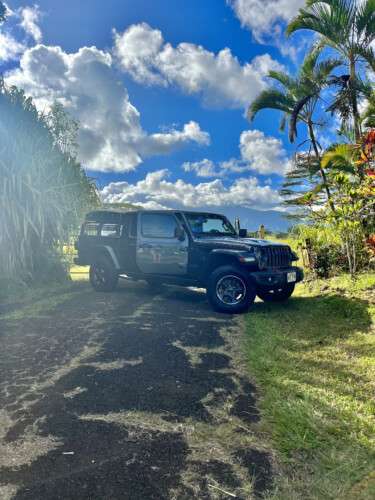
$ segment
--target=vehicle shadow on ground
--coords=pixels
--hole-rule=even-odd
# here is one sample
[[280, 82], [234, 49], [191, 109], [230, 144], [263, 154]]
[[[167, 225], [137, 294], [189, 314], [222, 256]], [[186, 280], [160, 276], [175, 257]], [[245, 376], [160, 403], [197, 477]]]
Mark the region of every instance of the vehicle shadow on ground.
[[[1, 482], [20, 485], [14, 499], [88, 498], [92, 499], [113, 498], [149, 499], [188, 498], [228, 498], [209, 489], [209, 479], [222, 488], [240, 492], [243, 485], [243, 474], [246, 470], [248, 483], [253, 482], [255, 495], [260, 495], [272, 485], [271, 459], [266, 451], [238, 446], [240, 436], [233, 436], [233, 448], [225, 460], [215, 459], [209, 453], [203, 461], [191, 446], [185, 429], [208, 425], [214, 428], [219, 424], [217, 414], [232, 400], [232, 413], [249, 425], [259, 420], [255, 388], [237, 375], [230, 352], [226, 353], [226, 341], [220, 329], [230, 326], [231, 317], [211, 312], [204, 293], [167, 286], [157, 293], [141, 283], [124, 283], [114, 295], [106, 295], [104, 304], [98, 302], [92, 305], [102, 317], [100, 332], [96, 332], [88, 354], [43, 391], [38, 400], [25, 408], [11, 406], [13, 423], [5, 437], [5, 443], [17, 443], [33, 428], [37, 427], [37, 437], [52, 438], [56, 447], [28, 464], [0, 469]], [[64, 330], [66, 338], [74, 336], [78, 317], [64, 318], [64, 306], [56, 307], [56, 328]], [[188, 469], [194, 478], [194, 485], [181, 479]], [[207, 445], [202, 434], [203, 443], [194, 443], [207, 454]], [[127, 301], [131, 299], [138, 302], [126, 312]], [[43, 329], [40, 319], [34, 327]], [[246, 498], [237, 493], [235, 498]]]

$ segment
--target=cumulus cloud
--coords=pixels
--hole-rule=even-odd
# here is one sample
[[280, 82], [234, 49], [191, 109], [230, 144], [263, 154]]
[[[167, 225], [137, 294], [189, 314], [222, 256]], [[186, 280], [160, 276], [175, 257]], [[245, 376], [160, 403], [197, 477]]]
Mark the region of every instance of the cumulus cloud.
[[181, 43], [175, 47], [165, 41], [160, 30], [154, 29], [145, 23], [130, 26], [124, 33], [114, 32], [114, 39], [115, 43], [114, 52], [121, 68], [130, 74], [137, 82], [149, 85], [159, 85], [163, 86], [176, 85], [186, 94], [199, 94], [206, 105], [216, 107], [242, 108], [247, 106], [266, 86], [265, 78], [270, 69], [282, 68], [280, 64], [272, 59], [268, 53], [254, 58], [251, 63], [241, 64], [227, 47], [216, 54], [207, 50], [202, 46], [189, 43]]
[[278, 37], [281, 31], [280, 23], [290, 21], [296, 14], [300, 8], [305, 6], [305, 0], [227, 0], [228, 4], [232, 7], [235, 13], [242, 25], [250, 30], [255, 38], [259, 42], [263, 42], [265, 35], [269, 36]]
[[150, 173], [144, 179], [133, 184], [125, 182], [113, 182], [103, 188], [101, 195], [104, 202], [113, 203], [132, 203], [147, 207], [168, 207], [172, 208], [185, 207], [194, 208], [201, 207], [238, 206], [265, 209], [277, 206], [281, 200], [280, 195], [268, 185], [260, 185], [258, 179], [254, 177], [237, 179], [231, 185], [227, 186], [219, 179], [195, 185], [186, 182], [180, 179], [174, 182], [168, 181], [169, 171], [165, 169]]
[[19, 38], [19, 32], [17, 38], [14, 34], [15, 32], [15, 28], [20, 28], [35, 41], [39, 42], [43, 36], [38, 24], [41, 14], [38, 6], [21, 8], [16, 10], [12, 10], [6, 5], [7, 13], [7, 18], [6, 22], [0, 25], [0, 62], [6, 62], [14, 60], [18, 60], [28, 47], [28, 38], [21, 40]]
[[291, 168], [291, 162], [280, 140], [272, 136], [266, 136], [262, 131], [256, 130], [248, 130], [241, 133], [239, 145], [240, 153], [240, 157], [216, 163], [211, 160], [207, 159], [195, 162], [187, 162], [182, 165], [183, 170], [187, 172], [193, 172], [199, 177], [224, 177], [231, 173], [243, 173], [247, 171], [252, 171], [264, 175], [276, 174], [282, 176]]
[[13, 60], [19, 59], [20, 54], [22, 54], [26, 48], [24, 44], [16, 40], [11, 34], [4, 32], [0, 32], [0, 61], [7, 62]]
[[139, 111], [131, 103], [126, 89], [120, 81], [112, 63], [112, 57], [109, 53], [93, 47], [84, 47], [73, 53], [66, 53], [61, 48], [39, 44], [26, 50], [22, 56], [19, 68], [8, 73], [6, 79], [7, 83], [16, 85], [24, 89], [27, 94], [33, 97], [38, 109], [45, 110], [56, 100], [62, 103], [67, 110], [80, 123], [79, 142], [79, 158], [87, 168], [92, 170], [121, 172], [133, 170], [140, 163], [144, 157], [159, 154], [166, 154], [189, 143], [204, 145], [209, 144], [209, 135], [200, 129], [199, 125], [194, 122], [187, 123], [182, 130], [172, 129], [165, 133], [157, 133], [149, 135], [142, 129]]
[[248, 163], [250, 169], [266, 175], [271, 174], [277, 174], [282, 175], [289, 169], [290, 165], [286, 152], [284, 149], [281, 141], [275, 137], [267, 136], [261, 131], [257, 130], [249, 130], [242, 133], [240, 139], [240, 148], [242, 160]]
[[33, 37], [36, 42], [40, 42], [42, 38], [42, 34], [41, 30], [38, 25], [40, 18], [41, 13], [37, 5], [33, 7], [28, 7], [22, 8], [20, 12], [21, 20], [20, 24], [26, 33]]
[[220, 177], [224, 175], [224, 171], [221, 167], [221, 165], [217, 166], [215, 164], [212, 160], [207, 159], [203, 159], [203, 160], [195, 162], [186, 162], [181, 166], [185, 172], [193, 172], [199, 177]]

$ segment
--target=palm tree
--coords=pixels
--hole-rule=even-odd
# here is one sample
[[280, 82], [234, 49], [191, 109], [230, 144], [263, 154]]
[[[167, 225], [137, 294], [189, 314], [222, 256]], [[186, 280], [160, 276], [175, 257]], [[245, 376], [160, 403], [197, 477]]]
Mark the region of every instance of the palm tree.
[[296, 77], [292, 77], [286, 73], [279, 71], [270, 71], [268, 76], [278, 84], [278, 88], [272, 88], [264, 91], [253, 101], [248, 110], [248, 116], [251, 121], [259, 111], [265, 109], [275, 109], [283, 112], [280, 127], [283, 130], [289, 120], [289, 139], [292, 144], [297, 136], [297, 125], [299, 121], [306, 125], [309, 140], [314, 153], [314, 160], [309, 153], [308, 158], [318, 164], [318, 169], [327, 198], [333, 210], [334, 208], [325, 170], [321, 165], [321, 148], [316, 138], [314, 116], [322, 90], [326, 87], [329, 76], [334, 68], [342, 64], [340, 59], [328, 59], [322, 62], [317, 62], [321, 51], [321, 46], [315, 46], [306, 56]]
[[361, 129], [357, 98], [358, 82], [358, 64], [365, 63], [375, 72], [375, 54], [371, 45], [375, 39], [375, 0], [319, 0], [307, 0], [307, 5], [305, 9], [300, 9], [299, 13], [289, 24], [287, 28], [288, 35], [302, 29], [314, 31], [320, 35], [320, 41], [323, 46], [336, 50], [348, 65], [348, 84], [356, 143], [360, 141]]
[[3, 2], [0, 1], [0, 23], [1, 23], [5, 20], [7, 11], [6, 7]]

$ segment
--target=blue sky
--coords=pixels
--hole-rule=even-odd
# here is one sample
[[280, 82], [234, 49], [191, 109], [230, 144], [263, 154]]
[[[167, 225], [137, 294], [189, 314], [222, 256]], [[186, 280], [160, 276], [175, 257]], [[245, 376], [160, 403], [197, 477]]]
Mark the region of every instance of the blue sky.
[[8, 82], [17, 84], [33, 97], [39, 109], [45, 109], [56, 99], [81, 123], [80, 158], [91, 176], [96, 179], [106, 201], [123, 201], [163, 207], [228, 207], [236, 205], [264, 210], [281, 206], [277, 191], [294, 150], [279, 131], [279, 115], [275, 112], [261, 112], [251, 124], [245, 117], [246, 107], [258, 92], [269, 85], [266, 75], [268, 70], [283, 67], [293, 72], [297, 61], [303, 56], [304, 38], [298, 35], [294, 45], [283, 38], [282, 29], [304, 0], [189, 0], [109, 0], [102, 2], [95, 0], [39, 1], [36, 7], [34, 2], [10, 0], [6, 3], [12, 12], [2, 29], [0, 41], [0, 64]]

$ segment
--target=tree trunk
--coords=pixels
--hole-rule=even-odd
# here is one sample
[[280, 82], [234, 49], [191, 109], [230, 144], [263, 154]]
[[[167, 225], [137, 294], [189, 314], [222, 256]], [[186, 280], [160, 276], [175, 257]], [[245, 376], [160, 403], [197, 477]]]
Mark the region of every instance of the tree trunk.
[[326, 192], [328, 202], [333, 212], [335, 212], [335, 208], [330, 191], [325, 171], [324, 170], [321, 165], [321, 158], [317, 144], [312, 123], [310, 119], [308, 122], [308, 126], [309, 134], [313, 147], [315, 153], [318, 161], [319, 163], [319, 169], [320, 173], [323, 183], [324, 188]]
[[357, 144], [360, 142], [361, 136], [360, 116], [359, 115], [357, 98], [356, 89], [356, 70], [354, 57], [351, 57], [349, 61], [350, 78], [349, 81], [351, 100], [353, 119], [354, 126], [355, 140]]

